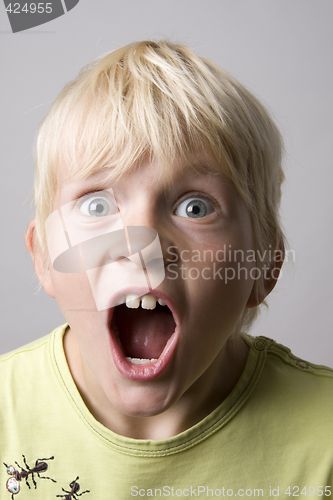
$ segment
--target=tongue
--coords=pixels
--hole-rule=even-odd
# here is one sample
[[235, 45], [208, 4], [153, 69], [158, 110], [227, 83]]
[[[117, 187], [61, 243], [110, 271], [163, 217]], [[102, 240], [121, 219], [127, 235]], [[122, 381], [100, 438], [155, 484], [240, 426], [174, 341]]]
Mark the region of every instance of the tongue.
[[126, 311], [123, 309], [121, 314], [117, 315], [116, 323], [119, 331], [121, 343], [125, 356], [133, 358], [150, 359], [157, 359], [161, 354], [167, 342], [174, 331], [175, 325], [171, 312], [145, 310], [141, 308], [135, 309], [130, 309], [125, 306], [120, 307], [126, 307]]

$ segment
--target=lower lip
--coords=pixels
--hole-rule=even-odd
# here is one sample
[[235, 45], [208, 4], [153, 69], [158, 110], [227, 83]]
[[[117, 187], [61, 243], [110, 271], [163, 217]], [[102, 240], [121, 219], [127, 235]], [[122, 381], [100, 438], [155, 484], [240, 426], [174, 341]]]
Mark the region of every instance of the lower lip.
[[115, 337], [115, 334], [111, 331], [110, 339], [112, 356], [115, 364], [119, 372], [127, 378], [136, 381], [147, 381], [155, 379], [162, 374], [170, 363], [176, 348], [178, 335], [177, 334], [177, 325], [176, 328], [166, 345], [160, 356], [156, 361], [141, 365], [132, 364], [124, 355]]

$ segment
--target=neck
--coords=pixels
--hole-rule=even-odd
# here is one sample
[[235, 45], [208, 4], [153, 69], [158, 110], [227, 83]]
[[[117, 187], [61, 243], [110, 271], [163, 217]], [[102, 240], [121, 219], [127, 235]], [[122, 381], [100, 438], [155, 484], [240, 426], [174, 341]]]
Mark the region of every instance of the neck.
[[69, 329], [64, 336], [64, 347], [69, 367], [76, 385], [86, 405], [95, 418], [107, 428], [120, 435], [135, 439], [141, 439], [158, 440], [170, 438], [186, 430], [199, 422], [217, 408], [231, 392], [239, 379], [246, 363], [248, 348], [244, 341], [239, 337], [234, 337], [226, 342], [224, 348], [209, 369], [172, 405], [161, 414], [150, 416], [134, 416], [121, 413], [114, 408], [104, 393], [93, 374], [84, 363], [73, 333]]

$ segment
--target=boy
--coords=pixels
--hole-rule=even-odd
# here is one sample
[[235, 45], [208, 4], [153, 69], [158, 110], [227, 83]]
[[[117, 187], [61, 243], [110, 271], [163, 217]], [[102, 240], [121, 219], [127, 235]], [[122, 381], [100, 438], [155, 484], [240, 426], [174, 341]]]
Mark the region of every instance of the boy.
[[112, 498], [187, 496], [215, 497], [230, 496], [331, 496], [333, 480], [333, 370], [305, 362], [269, 338], [252, 338], [244, 333], [253, 321], [259, 306], [275, 285], [283, 259], [284, 239], [278, 216], [282, 172], [280, 135], [265, 109], [247, 90], [214, 64], [195, 55], [186, 47], [165, 42], [141, 42], [119, 49], [88, 67], [61, 92], [40, 128], [37, 144], [35, 196], [37, 218], [30, 224], [25, 238], [38, 276], [46, 292], [56, 299], [68, 323], [37, 342], [1, 358], [1, 456], [4, 466], [1, 472], [2, 498], [13, 498], [21, 490], [23, 498]]

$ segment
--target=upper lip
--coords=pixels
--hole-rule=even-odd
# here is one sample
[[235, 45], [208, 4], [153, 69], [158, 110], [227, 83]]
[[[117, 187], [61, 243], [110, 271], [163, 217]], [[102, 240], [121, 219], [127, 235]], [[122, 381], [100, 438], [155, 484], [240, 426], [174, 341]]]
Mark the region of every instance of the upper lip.
[[[130, 294], [137, 295], [138, 297], [142, 297], [145, 295], [153, 295], [158, 299], [162, 299], [170, 310], [172, 314], [177, 327], [179, 324], [179, 315], [176, 306], [174, 302], [169, 296], [162, 292], [158, 290], [151, 290], [147, 291], [145, 288], [135, 287], [128, 287], [122, 290], [117, 292], [114, 296], [111, 297], [111, 303], [116, 305], [119, 299]], [[109, 308], [109, 325], [111, 322], [115, 305]]]

